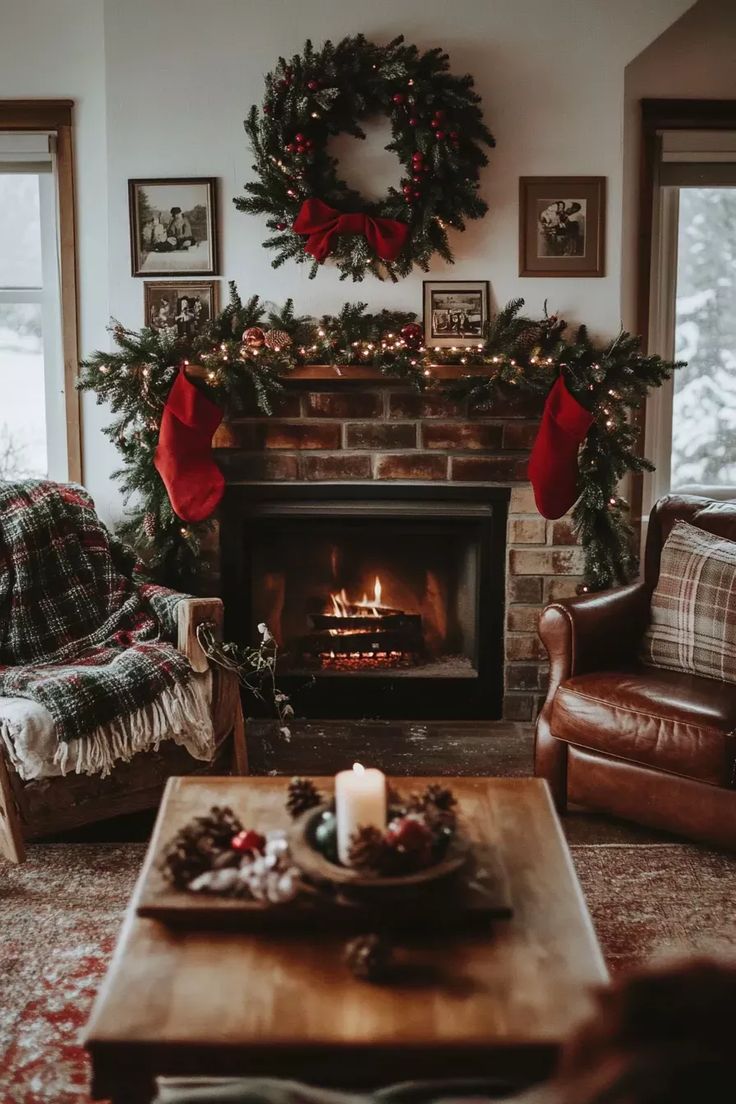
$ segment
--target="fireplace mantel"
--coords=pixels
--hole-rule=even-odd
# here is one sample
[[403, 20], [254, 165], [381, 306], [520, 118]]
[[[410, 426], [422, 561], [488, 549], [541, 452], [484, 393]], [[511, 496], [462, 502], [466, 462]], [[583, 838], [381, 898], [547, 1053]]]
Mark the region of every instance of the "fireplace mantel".
[[[451, 397], [440, 386], [420, 392], [406, 382], [396, 380], [363, 366], [308, 365], [284, 377], [284, 394], [273, 416], [264, 416], [254, 409], [221, 426], [214, 437], [215, 456], [230, 486], [279, 483], [299, 487], [376, 486], [375, 495], [400, 484], [505, 488], [510, 494], [506, 539], [504, 652], [504, 718], [510, 720], [531, 721], [543, 697], [547, 678], [547, 657], [536, 631], [538, 613], [545, 603], [574, 595], [582, 577], [583, 558], [569, 518], [547, 522], [537, 514], [527, 475], [528, 456], [537, 432], [541, 403], [537, 396], [522, 395], [500, 400], [489, 410], [467, 398]], [[219, 544], [217, 532], [213, 533], [211, 586], [225, 588], [225, 570], [218, 576]], [[438, 366], [437, 378], [456, 378], [466, 366]], [[223, 528], [228, 524], [226, 499], [218, 521]]]

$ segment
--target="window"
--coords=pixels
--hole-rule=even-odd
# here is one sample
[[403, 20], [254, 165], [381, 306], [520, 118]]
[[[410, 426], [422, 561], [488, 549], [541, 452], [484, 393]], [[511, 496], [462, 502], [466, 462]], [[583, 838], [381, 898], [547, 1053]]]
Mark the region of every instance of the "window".
[[736, 497], [736, 130], [662, 130], [658, 131], [653, 217], [649, 348], [663, 355], [688, 362], [648, 405], [645, 448], [657, 465], [657, 471], [644, 479], [644, 515], [659, 496], [671, 490], [723, 498]]
[[61, 135], [56, 114], [52, 113], [49, 128], [43, 128], [43, 104], [34, 104], [31, 117], [16, 105], [0, 104], [0, 479], [49, 476], [61, 480], [80, 479], [78, 402], [74, 384], [77, 369], [76, 346], [76, 314], [71, 193], [71, 150], [69, 133]]

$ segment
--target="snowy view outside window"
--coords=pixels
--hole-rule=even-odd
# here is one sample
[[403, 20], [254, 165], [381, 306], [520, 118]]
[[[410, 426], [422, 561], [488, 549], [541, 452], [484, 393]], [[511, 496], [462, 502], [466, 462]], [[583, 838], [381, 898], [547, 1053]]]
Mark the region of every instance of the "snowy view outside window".
[[36, 174], [0, 172], [0, 479], [47, 475], [47, 468], [41, 297], [42, 279], [39, 180]]
[[682, 188], [679, 197], [678, 265], [676, 308], [676, 358], [687, 361], [687, 367], [674, 374], [674, 392], [671, 487], [689, 484], [736, 485], [736, 188]]

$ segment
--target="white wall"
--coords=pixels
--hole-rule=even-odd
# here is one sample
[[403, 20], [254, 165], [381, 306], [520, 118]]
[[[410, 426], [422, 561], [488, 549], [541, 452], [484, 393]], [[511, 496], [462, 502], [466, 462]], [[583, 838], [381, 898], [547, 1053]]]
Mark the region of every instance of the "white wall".
[[[304, 266], [288, 265], [274, 272], [262, 247], [264, 221], [238, 213], [230, 204], [250, 172], [242, 121], [251, 103], [261, 101], [264, 75], [280, 55], [300, 52], [307, 36], [316, 42], [360, 31], [380, 42], [402, 32], [421, 47], [445, 46], [455, 72], [471, 71], [482, 96], [486, 119], [498, 142], [481, 182], [491, 213], [453, 240], [457, 264], [438, 263], [431, 275], [490, 279], [496, 304], [522, 294], [531, 312], [541, 312], [544, 300], [570, 320], [586, 320], [594, 331], [615, 332], [621, 317], [622, 158], [625, 65], [688, 8], [688, 0], [473, 0], [373, 0], [369, 5], [355, 0], [187, 0], [0, 0], [0, 97], [70, 96], [79, 102], [78, 174], [83, 353], [103, 344], [108, 314], [134, 327], [143, 321], [143, 280], [130, 278], [126, 179], [138, 176], [212, 175], [221, 179], [222, 277], [236, 279], [242, 291], [281, 301], [290, 294], [303, 311], [332, 311], [347, 299], [421, 311], [421, 273], [393, 286], [370, 279], [362, 284], [341, 283], [328, 266], [311, 282]], [[601, 279], [519, 279], [517, 181], [519, 175], [602, 175], [608, 178], [607, 275]], [[109, 473], [115, 465], [112, 449], [99, 433], [99, 411], [85, 403], [85, 478], [106, 517], [118, 511]], [[396, 163], [383, 153], [374, 165], [384, 183], [396, 178]]]

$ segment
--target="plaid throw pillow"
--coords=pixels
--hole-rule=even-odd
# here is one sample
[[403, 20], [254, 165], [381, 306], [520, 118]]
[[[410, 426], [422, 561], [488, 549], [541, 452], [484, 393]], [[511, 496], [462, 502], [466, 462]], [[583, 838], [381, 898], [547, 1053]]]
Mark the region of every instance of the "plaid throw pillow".
[[659, 580], [652, 596], [650, 625], [645, 635], [640, 657], [646, 664], [704, 676], [736, 684], [736, 542], [709, 533], [679, 520], [674, 526], [662, 549]]

